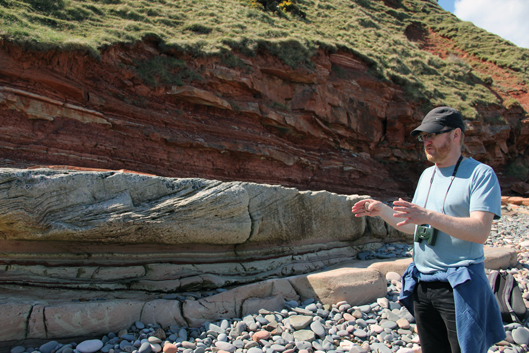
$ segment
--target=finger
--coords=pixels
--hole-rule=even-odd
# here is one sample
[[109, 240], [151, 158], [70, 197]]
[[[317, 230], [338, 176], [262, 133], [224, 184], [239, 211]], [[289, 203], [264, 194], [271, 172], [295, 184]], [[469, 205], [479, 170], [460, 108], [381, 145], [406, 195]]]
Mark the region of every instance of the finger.
[[352, 208], [354, 210], [365, 210], [367, 206], [365, 205], [369, 205], [369, 200], [363, 200], [354, 204]]
[[410, 221], [408, 217], [407, 219], [406, 219], [403, 221], [396, 224], [396, 226], [401, 227], [399, 226], [403, 226], [410, 223]]
[[411, 205], [412, 204], [406, 201], [394, 201], [393, 204], [395, 206], [399, 206], [410, 207]]

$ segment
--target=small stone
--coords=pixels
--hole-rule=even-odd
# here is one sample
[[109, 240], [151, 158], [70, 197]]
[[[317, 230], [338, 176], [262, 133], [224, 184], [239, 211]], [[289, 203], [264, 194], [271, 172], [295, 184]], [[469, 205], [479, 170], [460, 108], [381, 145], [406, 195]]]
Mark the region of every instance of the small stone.
[[297, 314], [304, 315], [313, 315], [313, 312], [309, 310], [301, 308], [294, 308], [291, 310], [297, 313]]
[[[113, 350], [114, 345], [112, 344], [107, 343], [104, 347], [101, 348], [101, 352], [105, 353], [109, 353], [112, 348]], [[62, 352], [65, 353], [67, 352]]]
[[355, 321], [356, 319], [355, 317], [350, 314], [346, 312], [346, 313], [343, 314], [343, 318], [347, 321]]
[[157, 328], [153, 334], [153, 336], [159, 338], [160, 340], [164, 340], [166, 339], [166, 335], [164, 330], [161, 328]]
[[322, 346], [322, 348], [326, 351], [330, 351], [335, 349], [334, 344], [326, 340], [324, 340]]
[[150, 343], [152, 352], [157, 353], [162, 351], [162, 348], [160, 344], [154, 343]]
[[363, 305], [359, 307], [358, 306], [358, 310], [359, 310], [363, 313], [367, 313], [371, 312], [372, 307], [370, 306], [372, 305]]
[[81, 342], [78, 346], [77, 344], [76, 350], [80, 352], [81, 353], [93, 353], [98, 351], [103, 347], [103, 343], [101, 340], [97, 339], [92, 339], [94, 340], [88, 340]]
[[270, 322], [264, 317], [260, 316], [256, 316], [255, 319], [258, 322], [262, 325], [266, 325]]
[[512, 336], [514, 340], [514, 342], [520, 345], [528, 345], [529, 343], [529, 329], [528, 329], [524, 327], [519, 327], [512, 331]]
[[326, 335], [326, 331], [321, 322], [319, 321], [315, 321], [310, 324], [311, 331], [312, 330], [316, 336], [324, 337]]
[[298, 348], [300, 352], [304, 350], [307, 351], [312, 349], [312, 345], [310, 342], [306, 341], [298, 341], [295, 343], [297, 350]]
[[385, 321], [380, 324], [380, 326], [384, 328], [395, 329], [397, 327], [397, 323], [393, 321]]
[[143, 342], [138, 350], [138, 353], [150, 353], [152, 352], [151, 345], [149, 342]]
[[270, 332], [263, 330], [257, 332], [252, 336], [252, 340], [253, 340], [256, 342], [260, 342], [261, 340], [265, 340], [269, 339], [271, 335]]
[[124, 340], [119, 343], [119, 345], [120, 349], [125, 350], [126, 347], [128, 346], [132, 346], [130, 342], [126, 340]]
[[288, 342], [293, 342], [294, 340], [294, 339], [293, 335], [288, 332], [284, 332], [281, 334], [281, 338]]
[[26, 348], [22, 346], [15, 346], [17, 347], [13, 347], [10, 351], [10, 353], [21, 353], [25, 352]]
[[359, 329], [358, 329], [354, 331], [353, 334], [355, 336], [362, 339], [367, 337], [367, 332], [363, 330]]
[[313, 312], [316, 312], [318, 308], [315, 303], [312, 303], [308, 305], [304, 308], [307, 310], [309, 310]]
[[150, 336], [148, 339], [148, 342], [151, 343], [157, 343], [159, 344], [163, 341], [159, 338], [154, 336]]
[[370, 327], [372, 331], [378, 334], [379, 334], [384, 331], [384, 328], [379, 325], [374, 324], [376, 325], [371, 325], [371, 327]]
[[324, 309], [319, 308], [318, 310], [317, 308], [316, 315], [318, 315], [320, 317], [325, 319], [326, 318], [329, 316], [329, 311], [328, 311]]
[[394, 280], [396, 281], [400, 281], [402, 280], [402, 276], [399, 274], [395, 272], [388, 272], [386, 275], [386, 280], [390, 281], [390, 282]]
[[56, 341], [50, 341], [40, 346], [39, 351], [42, 353], [52, 353], [56, 348], [58, 344], [58, 342]]
[[367, 353], [367, 352], [363, 347], [359, 346], [352, 346], [349, 351], [349, 353]]
[[187, 330], [185, 328], [181, 328], [178, 332], [178, 337], [182, 339], [183, 341], [187, 341], [188, 337]]
[[380, 353], [392, 353], [392, 350], [382, 343], [373, 343], [371, 346], [372, 349], [373, 347], [372, 351]]
[[239, 322], [238, 322], [235, 328], [235, 329], [232, 330], [230, 334], [232, 337], [236, 337], [238, 336], [247, 329], [247, 323], [243, 321]]
[[196, 349], [196, 345], [193, 343], [188, 341], [184, 341], [180, 344], [182, 344], [182, 347], [189, 349], [193, 349], [192, 350]]
[[368, 342], [364, 342], [361, 346], [365, 351], [369, 351], [370, 353], [371, 349]]
[[215, 346], [221, 350], [232, 353], [233, 352], [236, 350], [236, 346], [235, 346], [232, 344], [227, 342], [217, 341], [215, 344]]
[[131, 341], [131, 342], [135, 340], [136, 338], [134, 334], [127, 334], [129, 333], [122, 335], [120, 338], [124, 340]]
[[274, 344], [270, 347], [275, 351], [278, 352], [282, 352], [286, 350], [285, 346], [278, 344]]
[[263, 353], [262, 349], [257, 347], [253, 347], [249, 349], [248, 348], [248, 353]]
[[253, 341], [247, 341], [243, 348], [245, 349], [249, 349], [254, 347], [258, 347], [259, 345], [258, 343], [252, 340]]
[[358, 319], [357, 321], [356, 319], [356, 324], [359, 326], [363, 327], [367, 327], [368, 324], [367, 323], [364, 319]]
[[378, 297], [377, 302], [382, 308], [389, 308], [389, 300], [386, 298], [379, 298]]
[[313, 331], [309, 330], [298, 330], [293, 333], [294, 338], [299, 341], [304, 341], [311, 342], [315, 339], [315, 335]]
[[410, 327], [410, 323], [405, 319], [400, 319], [396, 321], [396, 322], [399, 328], [404, 329], [408, 329]]
[[136, 320], [135, 325], [139, 330], [140, 328], [140, 330], [145, 328], [145, 326], [142, 322], [138, 321], [137, 322]]
[[166, 343], [163, 347], [163, 352], [166, 353], [177, 353], [178, 349], [176, 345], [172, 343]]

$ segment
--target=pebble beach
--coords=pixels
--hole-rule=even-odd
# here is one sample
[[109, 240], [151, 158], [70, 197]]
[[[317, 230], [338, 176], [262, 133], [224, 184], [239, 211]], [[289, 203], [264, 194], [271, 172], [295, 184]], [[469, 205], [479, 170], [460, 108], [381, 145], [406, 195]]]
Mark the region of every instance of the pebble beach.
[[[397, 302], [401, 286], [401, 276], [393, 271], [386, 275], [387, 285], [387, 295], [370, 304], [355, 306], [345, 302], [323, 304], [311, 299], [304, 302], [285, 302], [284, 310], [273, 312], [262, 309], [258, 313], [240, 318], [233, 318], [205, 324], [198, 328], [179, 327], [175, 326], [165, 327], [139, 322], [118, 332], [110, 332], [102, 337], [66, 344], [50, 341], [38, 347], [17, 346], [10, 349], [10, 353], [100, 353], [148, 353], [152, 352], [179, 353], [204, 353], [208, 352], [233, 353], [360, 353], [364, 352], [399, 353], [421, 352], [420, 342], [412, 315]], [[503, 208], [502, 217], [493, 223], [491, 234], [485, 245], [493, 247], [514, 247], [518, 254], [518, 266], [508, 269], [519, 283], [524, 300], [529, 300], [529, 207], [508, 205]], [[505, 324], [507, 339], [491, 347], [488, 351], [510, 353], [529, 352], [529, 324], [527, 319], [521, 324]], [[413, 253], [409, 244], [388, 244], [375, 252], [358, 253], [358, 259], [382, 259], [408, 257]]]

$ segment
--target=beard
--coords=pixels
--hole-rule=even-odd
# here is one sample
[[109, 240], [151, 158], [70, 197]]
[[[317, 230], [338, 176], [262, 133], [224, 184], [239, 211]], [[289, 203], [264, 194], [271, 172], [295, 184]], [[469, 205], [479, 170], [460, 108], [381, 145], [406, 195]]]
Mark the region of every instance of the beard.
[[448, 135], [448, 137], [445, 142], [440, 147], [436, 148], [432, 146], [429, 148], [433, 148], [434, 149], [429, 152], [427, 152], [425, 147], [425, 153], [428, 160], [429, 161], [433, 163], [437, 163], [441, 162], [446, 159], [450, 152], [452, 147], [453, 139], [451, 135]]

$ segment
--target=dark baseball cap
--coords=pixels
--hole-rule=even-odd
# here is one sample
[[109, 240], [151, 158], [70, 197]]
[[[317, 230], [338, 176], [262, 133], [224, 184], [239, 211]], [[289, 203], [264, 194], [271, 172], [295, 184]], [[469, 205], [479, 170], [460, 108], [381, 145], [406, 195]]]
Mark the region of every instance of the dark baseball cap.
[[439, 107], [430, 111], [425, 117], [422, 122], [420, 126], [415, 129], [411, 132], [411, 136], [416, 136], [422, 132], [431, 133], [436, 133], [441, 131], [445, 127], [460, 128], [464, 133], [465, 129], [465, 125], [463, 121], [462, 116], [459, 111], [453, 108], [449, 107]]

